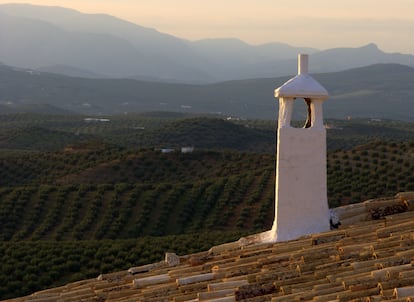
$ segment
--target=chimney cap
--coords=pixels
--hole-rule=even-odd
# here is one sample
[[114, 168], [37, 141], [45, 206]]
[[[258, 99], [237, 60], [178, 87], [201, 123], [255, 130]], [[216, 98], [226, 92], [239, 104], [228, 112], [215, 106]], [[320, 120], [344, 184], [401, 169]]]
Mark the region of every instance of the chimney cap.
[[326, 89], [318, 82], [308, 74], [308, 60], [309, 56], [306, 54], [298, 54], [298, 75], [291, 79], [275, 90], [275, 97], [290, 97], [294, 98], [298, 97], [303, 98], [315, 98], [324, 99], [328, 98], [328, 93]]

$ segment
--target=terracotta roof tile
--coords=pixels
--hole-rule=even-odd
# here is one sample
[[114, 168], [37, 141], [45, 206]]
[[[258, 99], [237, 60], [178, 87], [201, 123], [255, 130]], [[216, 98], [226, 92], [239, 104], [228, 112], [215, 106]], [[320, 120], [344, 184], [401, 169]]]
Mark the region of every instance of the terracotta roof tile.
[[[354, 205], [335, 209], [342, 224], [338, 230], [307, 236], [293, 241], [251, 245], [243, 245], [252, 241], [248, 238], [212, 248], [208, 251], [179, 257], [172, 254], [167, 255], [169, 260], [133, 268], [127, 271], [101, 275], [97, 278], [68, 284], [64, 286], [35, 293], [29, 296], [11, 300], [16, 301], [181, 301], [363, 301], [410, 301], [414, 296], [414, 210], [410, 203], [414, 193], [402, 193], [393, 198], [373, 200]], [[400, 207], [405, 204], [410, 206]]]

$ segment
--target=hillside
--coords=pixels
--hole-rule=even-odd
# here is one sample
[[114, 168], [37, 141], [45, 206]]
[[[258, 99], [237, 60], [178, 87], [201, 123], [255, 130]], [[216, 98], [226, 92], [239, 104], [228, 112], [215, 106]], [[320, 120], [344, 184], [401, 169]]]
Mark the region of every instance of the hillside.
[[[143, 264], [158, 261], [165, 251], [173, 251], [182, 255], [204, 250], [215, 245], [270, 228], [274, 215], [275, 121], [253, 120], [231, 120], [174, 113], [153, 112], [151, 113], [94, 118], [74, 115], [0, 114], [0, 262], [0, 300], [23, 295], [39, 290]], [[414, 160], [413, 124], [404, 122], [367, 120], [330, 120], [328, 124], [328, 197], [331, 208], [381, 196], [391, 196], [400, 191], [414, 190], [413, 166]], [[182, 154], [179, 149], [190, 144], [196, 148], [193, 153]], [[176, 148], [176, 152], [162, 153], [160, 148]]]
[[[231, 231], [251, 231], [269, 228], [274, 210], [274, 154], [265, 154], [207, 151], [197, 151], [191, 154], [171, 153], [163, 154], [159, 151], [118, 151], [114, 149], [72, 151], [47, 154], [26, 153], [20, 154], [2, 154], [0, 158], [1, 169], [0, 206], [1, 217], [8, 217], [0, 227], [0, 239], [5, 240], [60, 240], [134, 238], [147, 235], [168, 235], [216, 230]], [[413, 165], [414, 143], [379, 141], [345, 151], [341, 149], [328, 154], [328, 199], [331, 207], [403, 191], [414, 190]]]
[[[56, 113], [56, 110], [96, 115], [107, 115], [154, 111], [169, 111], [198, 114], [212, 114], [253, 119], [274, 119], [278, 106], [277, 100], [273, 96], [274, 89], [283, 84], [289, 77], [259, 79], [225, 82], [207, 85], [190, 85], [130, 80], [74, 78], [13, 68], [0, 64], [0, 105], [13, 112], [38, 112], [37, 107], [44, 106], [45, 113]], [[340, 72], [324, 74], [315, 74], [314, 77], [325, 86], [331, 95], [324, 108], [325, 118], [361, 117], [413, 121], [414, 101], [414, 91], [411, 84], [414, 78], [414, 68], [395, 64], [381, 64]], [[298, 109], [296, 119], [302, 118], [305, 114], [303, 105], [302, 111]]]
[[266, 121], [230, 121], [214, 116], [202, 116], [164, 112], [112, 116], [108, 117], [88, 117], [76, 115], [53, 115], [19, 114], [0, 115], [0, 148], [38, 151], [58, 151], [66, 147], [83, 149], [85, 144], [93, 148], [106, 145], [110, 148], [116, 146], [123, 148], [180, 148], [186, 146], [193, 146], [200, 149], [229, 149], [242, 151], [263, 152], [271, 152], [274, 148], [274, 122]]
[[[197, 149], [232, 150], [260, 153], [275, 153], [276, 139], [276, 122], [272, 120], [264, 120], [224, 119], [220, 116], [208, 115], [196, 115], [180, 113], [162, 112], [94, 117], [75, 115], [10, 114], [0, 114], [0, 148], [30, 151], [60, 151], [66, 148], [77, 150], [103, 149], [156, 148], [174, 148], [179, 149], [186, 146], [193, 146]], [[387, 140], [391, 138], [397, 141], [412, 140], [414, 133], [413, 123], [408, 122], [372, 119], [353, 119], [349, 120], [327, 120], [328, 150], [343, 149], [348, 149], [372, 140]], [[295, 122], [295, 126], [302, 127], [302, 122]]]
[[[15, 302], [26, 301], [104, 301], [126, 301], [135, 300], [152, 302], [159, 301], [276, 301], [410, 301], [414, 297], [412, 228], [413, 224], [413, 192], [410, 193], [400, 193], [394, 197], [383, 198], [334, 209], [343, 223], [337, 230], [305, 236], [293, 241], [261, 244], [253, 244], [251, 236], [243, 237], [239, 240], [215, 246], [198, 252], [177, 256], [182, 246], [173, 244], [168, 239], [158, 242], [158, 250], [167, 249], [164, 260], [159, 259], [149, 264], [132, 266], [116, 272], [103, 274], [76, 282], [71, 282], [59, 287], [36, 292], [29, 296], [11, 300]], [[65, 269], [79, 268], [79, 260], [89, 266], [86, 255], [96, 253], [109, 264], [134, 255], [137, 251], [137, 244], [122, 244], [123, 253], [112, 257], [101, 250], [96, 251], [96, 246], [84, 246], [81, 250], [72, 245], [70, 249], [79, 251], [76, 257], [71, 257], [66, 263], [62, 256], [58, 259], [56, 268]], [[15, 252], [24, 255], [28, 253], [19, 246]], [[31, 259], [38, 262], [40, 255], [29, 254]], [[29, 279], [25, 288], [31, 286], [34, 292], [35, 284]], [[61, 271], [54, 271], [56, 277], [61, 276]], [[379, 217], [372, 215], [378, 212], [385, 214]], [[46, 253], [51, 249], [47, 246], [43, 246]], [[138, 247], [148, 251], [140, 242]], [[404, 209], [401, 211], [392, 211], [392, 209]], [[31, 248], [30, 242], [24, 248]], [[8, 268], [13, 267], [6, 262]], [[15, 289], [20, 285], [15, 283]]]

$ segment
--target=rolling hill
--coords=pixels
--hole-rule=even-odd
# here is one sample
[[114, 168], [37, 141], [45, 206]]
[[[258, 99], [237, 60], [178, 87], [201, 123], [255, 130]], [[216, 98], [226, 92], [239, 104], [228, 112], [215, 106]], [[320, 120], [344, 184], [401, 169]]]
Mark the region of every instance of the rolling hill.
[[[283, 84], [289, 77], [242, 80], [200, 85], [178, 84], [141, 81], [129, 79], [92, 79], [69, 77], [0, 65], [0, 105], [8, 107], [7, 111], [20, 112], [28, 112], [33, 111], [27, 106], [45, 104], [56, 109], [85, 114], [112, 114], [155, 111], [172, 111], [192, 113], [206, 113], [246, 118], [275, 119], [278, 104], [273, 95], [274, 89]], [[414, 78], [414, 67], [395, 64], [379, 64], [333, 73], [316, 74], [313, 76], [328, 89], [330, 96], [324, 107], [325, 118], [363, 117], [414, 121], [414, 89], [412, 85]], [[305, 118], [304, 106], [298, 109], [296, 119]]]
[[[242, 152], [263, 153], [274, 154], [276, 145], [276, 121], [224, 119], [216, 116], [202, 116], [165, 112], [153, 112], [149, 113], [121, 115], [95, 118], [76, 115], [9, 114], [0, 115], [0, 150], [11, 150], [29, 152], [54, 152], [68, 149], [76, 152], [84, 150], [107, 149], [151, 149], [172, 148], [179, 149], [186, 146], [192, 146], [196, 149], [211, 150], [230, 150]], [[373, 140], [411, 141], [414, 135], [413, 123], [397, 121], [361, 119], [349, 120], [326, 120], [328, 150], [349, 149]]]
[[[3, 222], [0, 228], [1, 241], [20, 240], [34, 240], [125, 239], [153, 235], [168, 235], [210, 231], [254, 231], [269, 228], [273, 218], [274, 197], [275, 163], [273, 154], [242, 153], [231, 151], [196, 151], [190, 154], [176, 152], [165, 154], [159, 151], [147, 150], [122, 150], [104, 148], [96, 149], [47, 153], [0, 153], [1, 180], [0, 185], [0, 213]], [[377, 141], [347, 150], [338, 150], [328, 153], [328, 199], [331, 207], [352, 203], [378, 196], [389, 196], [401, 191], [414, 190], [413, 163], [414, 142], [395, 142]]]
[[[213, 245], [239, 238], [243, 234], [269, 229], [273, 220], [274, 206], [274, 155], [232, 152], [197, 151], [191, 154], [170, 153], [166, 154], [151, 150], [119, 150], [112, 148], [97, 149], [89, 148], [50, 153], [20, 152], [1, 152], [0, 157], [1, 176], [0, 195], [0, 258], [3, 264], [0, 269], [0, 299], [9, 298], [73, 281], [88, 278], [94, 278], [99, 274], [157, 261], [167, 249], [182, 254], [209, 248]], [[378, 141], [348, 150], [338, 150], [328, 153], [328, 194], [331, 207], [351, 203], [379, 196], [390, 196], [399, 191], [414, 190], [413, 165], [414, 143]]]
[[[0, 241], [0, 299], [10, 298], [59, 285], [142, 264], [158, 261], [166, 250], [184, 254], [207, 249], [214, 245], [239, 238], [243, 235], [269, 228], [273, 220], [274, 206], [275, 121], [253, 120], [232, 120], [175, 113], [154, 112], [104, 117], [91, 117], [72, 115], [0, 114]], [[358, 202], [365, 199], [394, 194], [399, 191], [414, 190], [413, 165], [413, 123], [392, 121], [367, 120], [328, 120], [328, 194], [330, 207]], [[185, 154], [178, 151], [185, 144], [194, 144], [195, 152]], [[161, 153], [161, 146], [176, 148], [175, 152]]]

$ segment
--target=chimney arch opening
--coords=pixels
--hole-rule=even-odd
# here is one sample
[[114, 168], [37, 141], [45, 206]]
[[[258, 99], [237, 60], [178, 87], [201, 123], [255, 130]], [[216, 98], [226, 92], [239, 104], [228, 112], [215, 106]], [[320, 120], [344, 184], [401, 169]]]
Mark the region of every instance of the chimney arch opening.
[[308, 128], [312, 127], [312, 117], [313, 111], [312, 113], [311, 99], [309, 98], [296, 98], [294, 99], [293, 110], [293, 118], [292, 127], [299, 128]]

